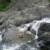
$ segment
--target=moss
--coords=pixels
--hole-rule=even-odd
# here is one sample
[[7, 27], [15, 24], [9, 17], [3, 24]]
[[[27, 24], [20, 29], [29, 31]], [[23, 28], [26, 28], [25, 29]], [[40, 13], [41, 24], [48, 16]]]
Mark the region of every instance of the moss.
[[6, 3], [0, 3], [0, 11], [4, 11], [8, 10], [8, 7], [10, 3], [8, 2]]
[[49, 1], [50, 3], [50, 0], [48, 0]]

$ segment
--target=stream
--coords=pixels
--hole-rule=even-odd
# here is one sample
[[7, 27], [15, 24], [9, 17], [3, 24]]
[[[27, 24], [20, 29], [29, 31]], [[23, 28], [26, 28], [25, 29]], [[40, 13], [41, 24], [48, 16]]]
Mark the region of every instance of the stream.
[[[2, 32], [0, 32], [0, 50], [40, 50], [40, 46], [39, 43], [42, 44], [43, 41], [40, 40], [40, 42], [38, 40], [39, 38], [38, 34], [39, 34], [39, 29], [40, 27], [43, 23], [46, 23], [46, 24], [49, 23], [50, 24], [50, 18], [48, 18], [46, 17], [46, 18], [42, 18], [41, 20], [33, 20], [32, 22], [29, 23], [23, 24], [21, 26], [19, 26], [16, 28], [16, 27], [12, 26], [12, 28], [8, 28], [7, 32], [4, 32], [5, 35], [4, 36], [5, 36], [5, 38], [8, 38], [5, 40], [10, 39], [10, 41], [6, 42], [3, 41], [4, 38], [2, 37], [3, 36], [3, 33]], [[28, 32], [30, 31], [33, 34], [29, 36], [29, 40], [27, 40], [28, 37], [26, 38], [26, 41], [25, 41], [25, 36], [24, 36], [24, 39], [22, 39], [22, 36], [21, 39], [20, 39], [17, 37], [18, 38], [17, 41], [15, 39], [12, 38], [15, 38], [14, 36], [16, 36], [15, 34], [16, 34], [16, 29], [18, 29], [17, 31], [19, 30], [19, 32], [23, 33], [22, 32], [26, 32], [27, 30]], [[32, 40], [30, 40], [31, 36], [33, 35], [33, 37]], [[11, 40], [14, 40], [13, 42], [10, 42]], [[14, 44], [14, 41], [16, 41]], [[13, 35], [12, 37], [11, 35]], [[49, 50], [50, 48], [48, 49]], [[10, 33], [12, 33], [10, 34]], [[30, 34], [28, 33], [28, 34]], [[9, 34], [7, 35], [7, 34]], [[18, 43], [18, 42], [20, 42]], [[27, 33], [26, 33], [27, 34]], [[20, 35], [19, 35], [20, 36]], [[30, 41], [29, 40], [30, 40]], [[50, 45], [50, 44], [49, 44]], [[47, 49], [46, 50], [47, 50]]]

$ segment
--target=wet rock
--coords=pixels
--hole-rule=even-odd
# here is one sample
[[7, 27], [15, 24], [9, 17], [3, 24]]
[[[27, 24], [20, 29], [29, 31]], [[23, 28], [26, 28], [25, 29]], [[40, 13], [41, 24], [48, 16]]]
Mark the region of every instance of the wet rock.
[[[20, 43], [26, 43], [32, 41], [32, 39], [34, 40], [34, 37], [35, 37], [34, 33], [36, 34], [36, 32], [34, 30], [31, 30], [31, 32], [30, 32], [30, 27], [28, 29], [26, 28], [27, 30], [24, 31], [23, 32], [18, 32], [18, 30], [16, 28], [18, 28], [17, 26], [23, 25], [21, 25], [26, 23], [32, 22], [32, 20], [34, 20], [37, 19], [39, 20], [45, 16], [46, 17], [47, 16], [48, 17], [48, 14], [50, 14], [50, 11], [47, 9], [47, 5], [48, 5], [48, 0], [37, 0], [35, 1], [35, 0], [11, 0], [12, 1], [10, 5], [10, 9], [7, 11], [6, 12], [0, 12], [0, 18], [2, 16], [4, 17], [0, 19], [1, 20], [4, 19], [3, 21], [6, 21], [6, 22], [3, 22], [2, 21], [0, 22], [1, 28], [0, 29], [2, 28], [2, 26], [4, 26], [5, 27], [5, 24], [7, 24], [8, 23], [9, 25], [6, 25], [6, 32], [5, 31], [2, 37], [3, 38], [3, 41], [5, 44], [6, 42], [9, 43], [10, 42], [10, 43], [19, 43], [20, 44]], [[42, 41], [39, 45], [40, 45], [41, 48], [41, 50], [42, 48], [47, 48], [45, 50], [49, 49], [46, 47], [46, 45], [50, 45], [48, 43], [50, 43], [49, 38], [50, 38], [50, 35], [45, 34], [44, 31], [48, 31], [49, 30], [50, 31], [50, 28], [49, 27], [50, 27], [50, 24], [49, 23], [46, 24], [46, 23], [45, 24], [42, 24], [42, 26], [40, 26], [40, 28], [39, 28], [40, 30], [39, 30], [39, 34], [38, 34], [39, 35], [39, 38], [37, 40], [39, 41], [37, 41], [37, 44], [38, 42]], [[24, 50], [25, 49], [25, 50], [34, 50], [34, 49], [32, 49], [31, 47], [25, 46], [25, 45], [21, 46], [21, 48], [19, 50]], [[35, 45], [32, 43], [35, 42], [36, 40], [28, 44]], [[5, 19], [5, 17], [8, 17]], [[21, 29], [24, 27], [20, 28]], [[3, 23], [5, 23], [4, 25]], [[11, 24], [11, 26], [9, 26]], [[13, 24], [14, 26], [12, 26]], [[8, 29], [7, 27], [9, 27]], [[43, 36], [41, 37], [41, 35]], [[43, 43], [44, 45], [42, 45]], [[36, 48], [35, 50], [37, 50]], [[27, 30], [29, 30], [27, 31]], [[43, 46], [45, 46], [43, 47]], [[26, 48], [28, 48], [26, 49]], [[50, 15], [49, 15], [50, 16]], [[2, 24], [3, 24], [3, 25]], [[34, 25], [34, 24], [33, 24]], [[48, 24], [48, 25], [47, 25]], [[49, 26], [49, 27], [48, 27]], [[47, 29], [48, 28], [48, 29]], [[33, 34], [32, 34], [33, 33]], [[44, 43], [45, 43], [45, 44]], [[33, 47], [34, 47], [34, 46]], [[50, 47], [50, 46], [49, 47]], [[44, 49], [43, 50], [44, 50]]]
[[26, 45], [22, 45], [19, 49], [20, 50], [34, 50], [38, 49], [30, 46], [29, 47], [26, 43]]
[[32, 33], [28, 31], [24, 32], [19, 32], [19, 30], [17, 30], [13, 28], [14, 29], [9, 29], [8, 31], [4, 33], [3, 40], [12, 42], [13, 43], [26, 43], [32, 40], [34, 35], [32, 35]]
[[38, 35], [38, 36], [43, 35], [44, 32], [50, 32], [50, 23], [42, 23], [40, 26], [39, 30], [37, 31], [39, 32]]
[[50, 32], [44, 32], [40, 34], [42, 35], [40, 37], [39, 35], [38, 42], [38, 43], [40, 50], [45, 50], [43, 49], [47, 50], [50, 50], [50, 38], [49, 40], [50, 36]]
[[50, 23], [45, 23], [41, 24], [41, 25], [39, 29], [40, 30], [45, 32], [46, 31], [50, 31]]

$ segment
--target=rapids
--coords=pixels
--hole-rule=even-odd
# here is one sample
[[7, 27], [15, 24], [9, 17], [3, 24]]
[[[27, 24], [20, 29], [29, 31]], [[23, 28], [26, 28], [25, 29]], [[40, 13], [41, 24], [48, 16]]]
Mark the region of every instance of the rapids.
[[[0, 50], [38, 50], [37, 46], [38, 48], [39, 46], [37, 42], [38, 37], [39, 39], [38, 35], [38, 31], [40, 27], [41, 24], [44, 23], [50, 23], [50, 18], [49, 18], [45, 17], [47, 18], [43, 18], [40, 20], [33, 20], [33, 21], [29, 23], [23, 24], [21, 26], [17, 27], [19, 31], [20, 32], [24, 32], [28, 30], [29, 27], [31, 29], [29, 31], [33, 33], [34, 32], [36, 33], [32, 35], [35, 35], [35, 38], [33, 38], [33, 41], [26, 43], [22, 44], [24, 43], [19, 44], [17, 43], [9, 45], [7, 45], [7, 44], [2, 42], [3, 38], [2, 40], [2, 34], [1, 33], [3, 32], [0, 32]], [[32, 45], [33, 43], [33, 47]], [[12, 32], [11, 31], [11, 33], [12, 33]]]

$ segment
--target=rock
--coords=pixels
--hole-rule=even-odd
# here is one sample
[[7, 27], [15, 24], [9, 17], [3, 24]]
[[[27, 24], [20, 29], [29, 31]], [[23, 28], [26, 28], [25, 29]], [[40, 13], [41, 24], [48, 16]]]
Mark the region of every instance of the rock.
[[32, 36], [32, 33], [28, 31], [24, 32], [19, 32], [19, 30], [17, 30], [13, 28], [14, 29], [9, 29], [8, 31], [4, 33], [3, 40], [5, 39], [5, 41], [9, 41], [13, 43], [26, 43], [32, 40], [34, 36], [33, 34]]
[[39, 29], [42, 31], [45, 31], [43, 32], [48, 31], [46, 32], [50, 31], [50, 23], [43, 23], [40, 27]]
[[[9, 19], [5, 21], [9, 21], [9, 23], [10, 23], [17, 26], [22, 24], [25, 23], [30, 22], [35, 19], [39, 19], [40, 18], [44, 15], [49, 14], [50, 12], [46, 7], [44, 8], [42, 7], [42, 8], [38, 6], [42, 6], [48, 5], [48, 0], [41, 0], [43, 1], [38, 0], [34, 1], [36, 0], [11, 0], [10, 9], [9, 10], [4, 12], [0, 12], [0, 16], [7, 17]], [[37, 18], [37, 17], [38, 17], [39, 18]]]
[[[40, 38], [39, 36], [38, 42], [39, 44], [38, 44], [40, 47], [40, 49], [45, 50], [43, 49], [49, 50], [50, 48], [50, 38], [49, 40], [50, 36], [50, 32], [45, 32], [43, 33], [42, 34]], [[40, 42], [41, 42], [42, 43], [40, 43]]]
[[23, 45], [18, 49], [21, 50], [36, 50], [38, 49], [27, 45]]

